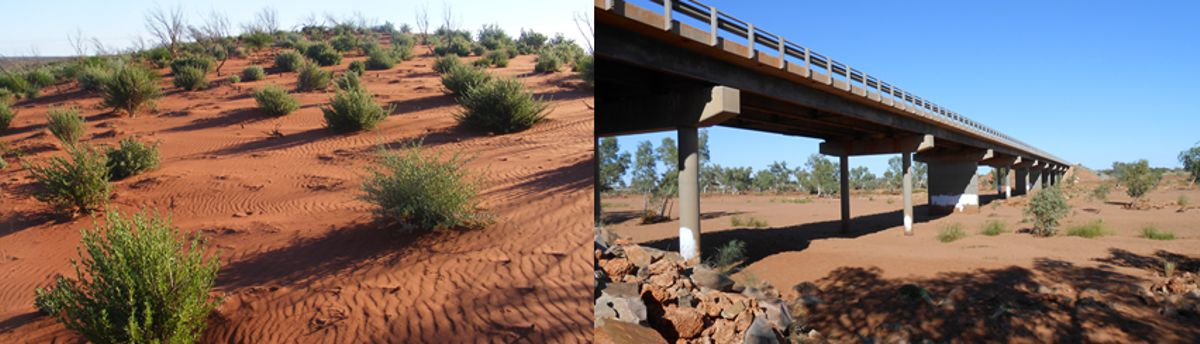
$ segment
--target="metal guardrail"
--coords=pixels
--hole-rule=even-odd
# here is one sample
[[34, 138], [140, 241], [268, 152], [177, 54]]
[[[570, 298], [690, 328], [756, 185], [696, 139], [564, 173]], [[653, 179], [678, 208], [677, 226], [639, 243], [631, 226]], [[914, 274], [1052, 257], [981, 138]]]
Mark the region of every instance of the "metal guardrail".
[[[778, 58], [777, 67], [790, 72], [834, 87], [855, 95], [898, 108], [904, 111], [936, 121], [945, 125], [961, 129], [1008, 146], [1065, 164], [1066, 161], [962, 115], [911, 93], [859, 70], [774, 34], [695, 0], [648, 0], [662, 5], [663, 30], [672, 30], [674, 21], [673, 15], [677, 13], [709, 24], [707, 30], [710, 39], [709, 46], [718, 46], [721, 31], [745, 39], [747, 43], [747, 58], [753, 60], [763, 56]], [[802, 62], [804, 69], [803, 75], [789, 69], [789, 57]], [[605, 0], [607, 8], [624, 1]], [[769, 47], [770, 51], [756, 49], [757, 44]], [[814, 71], [814, 67], [827, 73], [822, 75]], [[845, 80], [837, 80], [838, 75]]]

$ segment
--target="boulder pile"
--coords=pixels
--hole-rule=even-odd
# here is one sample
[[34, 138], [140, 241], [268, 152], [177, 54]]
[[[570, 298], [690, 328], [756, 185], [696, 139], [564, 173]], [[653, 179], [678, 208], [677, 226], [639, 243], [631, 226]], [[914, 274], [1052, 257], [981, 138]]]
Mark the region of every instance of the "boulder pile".
[[1200, 318], [1200, 275], [1190, 272], [1182, 272], [1162, 279], [1147, 288], [1143, 288], [1138, 291], [1139, 298], [1147, 304], [1158, 307], [1159, 312], [1167, 316], [1191, 318]]

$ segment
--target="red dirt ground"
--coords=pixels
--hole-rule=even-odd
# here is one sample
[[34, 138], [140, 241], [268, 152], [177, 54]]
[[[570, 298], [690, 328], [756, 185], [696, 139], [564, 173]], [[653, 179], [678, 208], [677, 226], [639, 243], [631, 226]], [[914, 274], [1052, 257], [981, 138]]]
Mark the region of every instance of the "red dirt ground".
[[[181, 92], [163, 80], [165, 95], [154, 111], [129, 118], [99, 107], [99, 97], [83, 93], [72, 84], [44, 90], [42, 98], [17, 104], [18, 116], [11, 128], [0, 133], [0, 140], [27, 152], [26, 161], [35, 162], [64, 153], [44, 128], [47, 106], [76, 105], [87, 119], [85, 143], [111, 145], [129, 135], [160, 143], [162, 162], [158, 169], [114, 183], [112, 206], [130, 212], [144, 207], [169, 212], [182, 231], [204, 233], [219, 250], [222, 267], [215, 290], [225, 298], [210, 320], [204, 342], [467, 342], [484, 341], [579, 342], [590, 336], [591, 259], [588, 242], [592, 208], [592, 91], [570, 72], [532, 74], [534, 56], [520, 56], [491, 73], [514, 76], [552, 103], [549, 118], [526, 132], [508, 135], [488, 135], [458, 128], [453, 117], [459, 106], [444, 93], [426, 47], [418, 47], [418, 57], [387, 71], [367, 71], [362, 81], [381, 103], [397, 106], [392, 115], [373, 131], [341, 136], [325, 129], [320, 107], [333, 91], [296, 93], [302, 108], [278, 120], [258, 112], [251, 92], [272, 82], [294, 90], [296, 73], [269, 74], [266, 80], [229, 85], [222, 78], [252, 63], [271, 67], [274, 54], [262, 53], [229, 62], [207, 91]], [[379, 146], [423, 138], [429, 150], [460, 151], [475, 157], [467, 166], [486, 177], [482, 205], [497, 221], [483, 230], [440, 232], [422, 236], [402, 235], [373, 223], [369, 205], [357, 199], [365, 169]], [[54, 275], [71, 272], [68, 260], [75, 258], [81, 230], [95, 221], [88, 217], [61, 219], [32, 197], [29, 173], [15, 165], [3, 170], [0, 186], [0, 342], [76, 342], [81, 339], [33, 307], [34, 288], [47, 285]], [[340, 73], [360, 55], [328, 68]], [[268, 138], [270, 130], [282, 131], [283, 138]]]

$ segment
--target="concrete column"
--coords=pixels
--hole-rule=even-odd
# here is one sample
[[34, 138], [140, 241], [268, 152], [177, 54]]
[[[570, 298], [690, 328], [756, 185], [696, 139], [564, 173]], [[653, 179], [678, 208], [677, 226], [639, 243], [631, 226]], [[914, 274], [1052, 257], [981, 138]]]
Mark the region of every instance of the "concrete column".
[[844, 234], [849, 231], [850, 212], [850, 197], [848, 155], [843, 154], [839, 156], [840, 168], [841, 222], [841, 230]]
[[1012, 192], [1012, 183], [1010, 178], [1012, 170], [1011, 168], [1002, 168], [1001, 178], [1004, 190], [1003, 191], [1003, 196], [1005, 200], [1011, 198]]
[[698, 146], [698, 129], [694, 127], [679, 127], [677, 131], [679, 144], [678, 149], [679, 167], [679, 201], [680, 227], [679, 231], [680, 237], [680, 254], [688, 263], [698, 263], [700, 259], [701, 248], [700, 243], [700, 203], [698, 185], [699, 171]]
[[1029, 191], [1039, 190], [1043, 187], [1042, 180], [1042, 176], [1044, 173], [1043, 169], [1039, 167], [1029, 168]]
[[1028, 178], [1029, 168], [1016, 168], [1014, 175], [1014, 193], [1018, 195], [1023, 195], [1027, 194], [1029, 184], [1028, 183]]
[[912, 227], [913, 221], [913, 207], [912, 192], [913, 182], [912, 159], [911, 153], [905, 152], [900, 154], [902, 155], [902, 186], [903, 210], [904, 232], [907, 237], [913, 235]]
[[946, 159], [939, 159], [935, 161], [928, 161], [929, 185], [929, 192], [928, 192], [930, 212], [938, 214], [946, 214], [954, 212], [977, 212], [979, 208], [978, 178], [976, 174], [977, 166], [977, 159], [956, 160]]

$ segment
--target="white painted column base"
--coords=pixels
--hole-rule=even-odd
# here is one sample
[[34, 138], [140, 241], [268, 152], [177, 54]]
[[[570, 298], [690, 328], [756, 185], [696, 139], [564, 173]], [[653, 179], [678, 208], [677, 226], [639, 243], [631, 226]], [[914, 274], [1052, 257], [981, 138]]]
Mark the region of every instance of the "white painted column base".
[[680, 239], [680, 253], [685, 261], [689, 261], [697, 256], [697, 248], [694, 231], [686, 227], [680, 227], [679, 231]]

